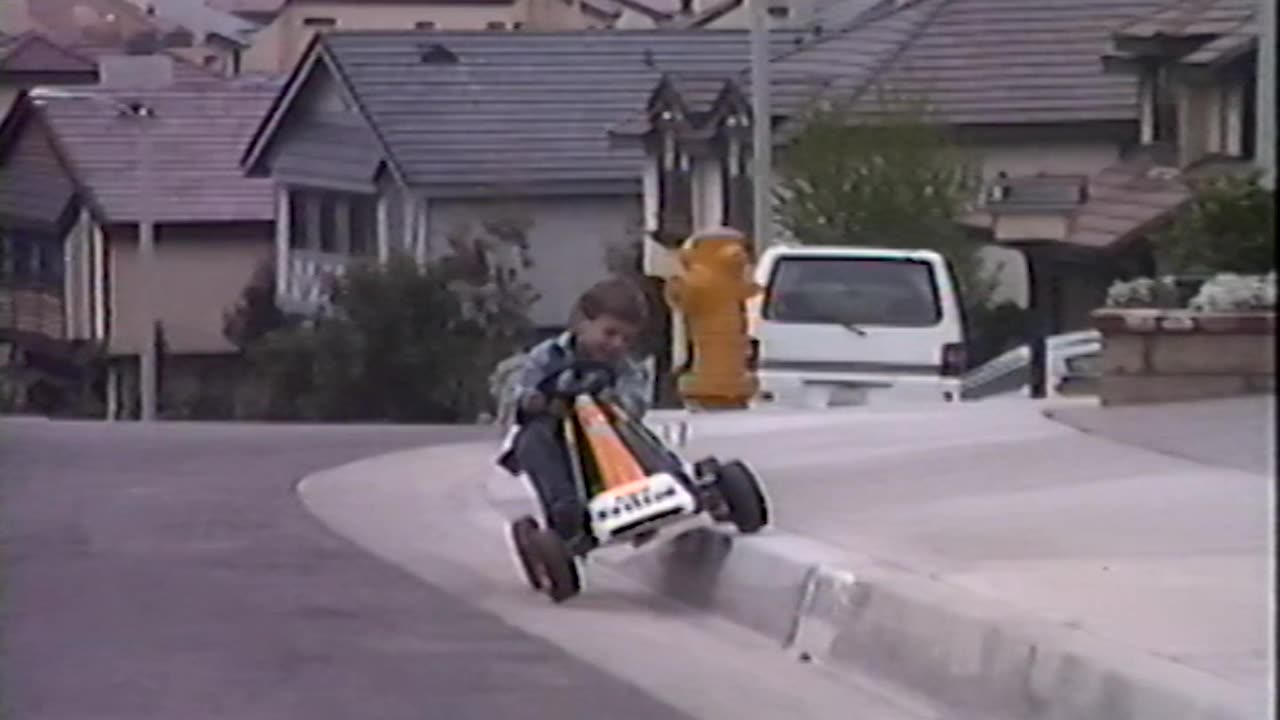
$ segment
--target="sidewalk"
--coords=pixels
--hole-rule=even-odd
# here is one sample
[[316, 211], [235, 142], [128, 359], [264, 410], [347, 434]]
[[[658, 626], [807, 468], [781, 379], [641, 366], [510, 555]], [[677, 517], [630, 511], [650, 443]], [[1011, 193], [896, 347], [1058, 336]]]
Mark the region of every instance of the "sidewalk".
[[1056, 409], [1048, 413], [1050, 417], [1076, 429], [1126, 444], [1202, 463], [1269, 475], [1276, 474], [1276, 449], [1274, 437], [1276, 420], [1276, 396], [1268, 394], [1195, 402], [1115, 407], [1077, 407]]
[[[917, 693], [948, 707], [947, 720], [1251, 720], [1267, 717], [1271, 659], [1272, 479], [1264, 474], [1210, 466], [1078, 431], [1043, 415], [1056, 406], [1022, 401], [799, 413], [658, 415], [655, 425], [690, 424], [689, 456], [742, 457], [762, 476], [773, 508], [774, 527], [746, 539], [722, 528], [700, 528], [638, 551], [615, 547], [592, 557], [591, 579], [613, 569], [661, 594], [756, 631], [797, 657]], [[370, 465], [325, 490], [332, 517], [347, 517], [349, 537], [385, 533], [390, 511], [372, 512], [374, 493], [417, 519], [444, 496], [453, 515], [469, 506], [495, 523], [529, 501], [523, 487], [491, 470], [492, 448], [486, 445]], [[1087, 415], [1079, 402], [1065, 405]]]
[[[1113, 669], [1174, 665], [1192, 672], [1176, 676], [1185, 687], [1198, 678], [1232, 696], [1264, 698], [1271, 678], [1270, 628], [1271, 500], [1269, 475], [1189, 461], [1110, 440], [1140, 436], [1153, 445], [1254, 467], [1269, 450], [1256, 438], [1272, 434], [1257, 421], [1244, 422], [1237, 416], [1262, 408], [1256, 400], [1216, 405], [1120, 412], [1076, 406], [1054, 412], [1100, 434], [1087, 435], [1044, 417], [1034, 404], [979, 405], [917, 413], [829, 413], [821, 424], [740, 438], [723, 431], [725, 420], [704, 421], [719, 430], [700, 432], [696, 417], [689, 452], [745, 457], [765, 479], [780, 529], [814, 539], [843, 553], [844, 566], [865, 577], [888, 568], [905, 585], [921, 579], [955, 594], [948, 602], [987, 601], [990, 612], [1043, 622], [1092, 643], [1090, 654]], [[874, 670], [853, 646], [832, 651], [833, 658]], [[1246, 463], [1232, 452], [1247, 445]]]

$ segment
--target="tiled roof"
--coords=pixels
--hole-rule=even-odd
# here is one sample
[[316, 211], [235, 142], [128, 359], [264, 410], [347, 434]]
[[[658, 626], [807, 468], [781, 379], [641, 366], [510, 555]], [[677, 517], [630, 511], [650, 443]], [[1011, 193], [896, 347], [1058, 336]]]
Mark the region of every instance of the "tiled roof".
[[[524, 185], [553, 182], [639, 181], [643, 157], [640, 148], [619, 148], [610, 143], [608, 129], [644, 106], [664, 71], [726, 75], [747, 63], [749, 39], [744, 31], [599, 31], [520, 33], [462, 32], [418, 33], [328, 33], [321, 38], [375, 129], [387, 143], [394, 163], [417, 185]], [[458, 56], [458, 63], [429, 64], [419, 61], [422, 46], [440, 43]], [[788, 43], [788, 36], [777, 33], [776, 43]]]
[[[1136, 121], [1137, 91], [1135, 78], [1106, 73], [1100, 60], [1108, 48], [1113, 28], [1160, 9], [1166, 0], [1081, 0], [1069, 3], [1061, 0], [908, 0], [884, 3], [854, 15], [854, 20], [842, 27], [829, 28], [773, 62], [773, 84], [782, 89], [801, 78], [827, 82], [826, 96], [835, 100], [855, 99], [858, 110], [875, 111], [882, 93], [928, 104], [937, 119], [956, 124], [1006, 125], [1011, 124]], [[780, 115], [799, 108], [779, 108]]]
[[35, 31], [16, 36], [7, 36], [0, 40], [0, 73], [96, 73], [97, 65], [92, 59], [57, 44]]
[[275, 15], [285, 4], [285, 0], [206, 0], [207, 4], [212, 8], [239, 15]]
[[51, 230], [62, 219], [77, 190], [68, 170], [62, 166], [54, 138], [27, 101], [20, 99], [15, 110], [8, 115], [0, 131], [0, 218], [7, 222], [37, 224]]
[[1161, 7], [1156, 11], [1121, 26], [1116, 31], [1116, 36], [1137, 38], [1170, 37], [1187, 37], [1225, 35], [1236, 32], [1240, 25], [1251, 22], [1258, 6], [1257, 0], [1181, 0]]
[[278, 88], [275, 84], [244, 86], [229, 82], [218, 88], [176, 89], [131, 94], [154, 108], [156, 115], [151, 126], [154, 195], [143, 198], [136, 171], [138, 163], [136, 137], [129, 124], [137, 120], [123, 118], [111, 108], [95, 102], [76, 99], [49, 100], [44, 110], [69, 160], [84, 185], [110, 222], [137, 222], [144, 202], [150, 202], [157, 222], [215, 222], [269, 220], [275, 215], [271, 182], [244, 177], [237, 162], [243, 148]]
[[1172, 169], [1157, 167], [1147, 158], [1136, 158], [1112, 166], [1095, 175], [1089, 183], [1088, 199], [1076, 212], [1066, 243], [1093, 248], [1106, 248], [1125, 242], [1151, 229], [1192, 198], [1190, 192], [1181, 175]]
[[149, 16], [137, 6], [127, 0], [4, 0], [8, 2], [28, 2], [29, 14], [35, 26], [59, 42], [72, 43], [97, 38], [112, 38], [125, 39], [139, 32], [153, 30], [163, 33], [177, 29], [178, 25], [153, 16]]
[[895, 93], [925, 99], [939, 118], [957, 124], [1020, 124], [1134, 120], [1137, 112], [1136, 80], [1104, 72], [1100, 59], [1109, 46], [1109, 31], [1119, 24], [1160, 7], [1161, 0], [922, 0], [914, 5], [917, 12], [928, 16], [909, 39], [873, 77], [873, 81]]
[[[173, 64], [173, 82], [174, 86], [189, 88], [202, 86], [213, 87], [220, 87], [226, 82], [226, 78], [209, 69], [200, 66], [177, 53], [169, 50], [161, 50], [160, 54], [169, 57]], [[109, 45], [81, 43], [70, 46], [76, 53], [91, 58], [96, 62], [104, 57], [121, 55], [122, 51], [120, 47]]]

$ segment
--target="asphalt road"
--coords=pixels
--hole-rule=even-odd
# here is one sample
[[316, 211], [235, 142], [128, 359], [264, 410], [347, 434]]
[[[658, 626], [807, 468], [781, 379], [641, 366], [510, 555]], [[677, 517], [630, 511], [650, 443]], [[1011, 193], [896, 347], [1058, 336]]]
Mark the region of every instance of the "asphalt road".
[[682, 717], [670, 706], [465, 602], [376, 559], [332, 534], [300, 506], [293, 485], [309, 472], [400, 448], [474, 438], [475, 428], [282, 428], [241, 426], [57, 424], [40, 421], [0, 421], [0, 473], [3, 527], [3, 705], [10, 720], [283, 719], [528, 719], [584, 717], [647, 720]]

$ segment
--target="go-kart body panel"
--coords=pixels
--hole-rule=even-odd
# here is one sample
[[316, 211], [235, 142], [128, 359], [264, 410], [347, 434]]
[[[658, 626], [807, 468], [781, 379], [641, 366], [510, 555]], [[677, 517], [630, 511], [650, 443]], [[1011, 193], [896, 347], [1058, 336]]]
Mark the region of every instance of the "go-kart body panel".
[[583, 394], [576, 397], [571, 412], [565, 419], [564, 431], [577, 483], [585, 499], [592, 532], [600, 545], [623, 541], [699, 513], [701, 507], [693, 488], [689, 486], [687, 471], [663, 447], [659, 454], [648, 440], [653, 436], [616, 406]]

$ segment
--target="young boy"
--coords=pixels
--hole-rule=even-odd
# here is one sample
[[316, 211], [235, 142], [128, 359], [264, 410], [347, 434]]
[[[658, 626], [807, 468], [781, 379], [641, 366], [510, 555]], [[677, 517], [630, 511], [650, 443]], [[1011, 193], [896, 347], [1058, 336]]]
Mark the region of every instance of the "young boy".
[[567, 332], [533, 347], [527, 355], [524, 367], [516, 376], [517, 431], [510, 450], [498, 461], [511, 472], [523, 471], [529, 475], [541, 501], [547, 522], [578, 555], [591, 549], [592, 541], [586, 529], [586, 512], [571, 472], [560, 423], [566, 408], [537, 389], [544, 380], [580, 359], [608, 364], [617, 374], [611, 390], [612, 399], [638, 420], [648, 408], [649, 380], [645, 367], [630, 356], [631, 348], [649, 320], [647, 299], [635, 285], [619, 277], [598, 282], [578, 299]]

